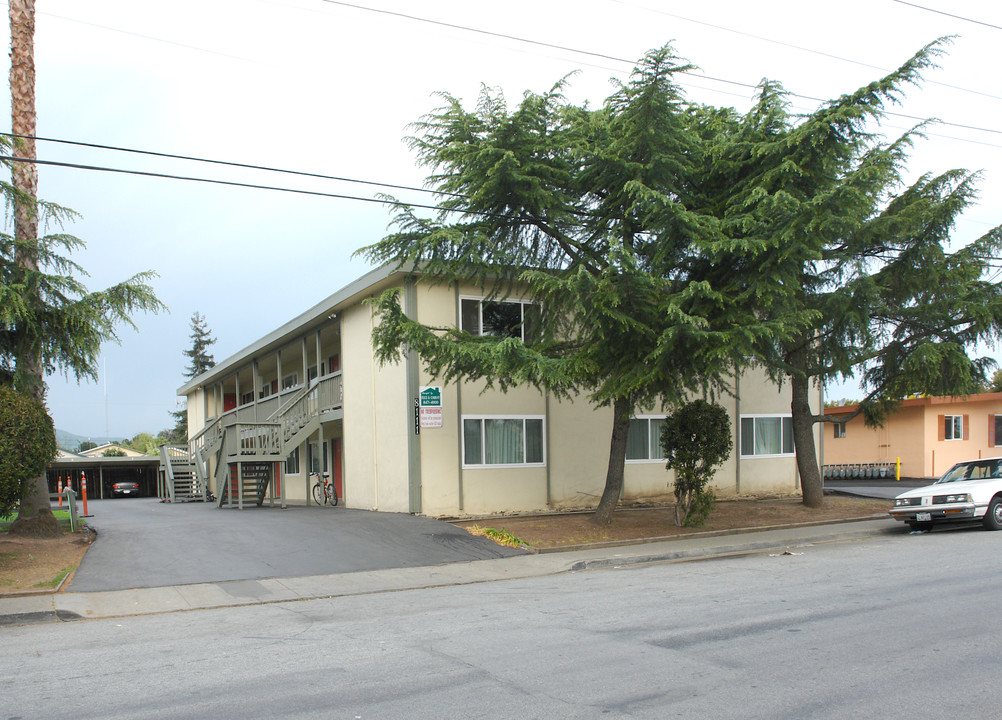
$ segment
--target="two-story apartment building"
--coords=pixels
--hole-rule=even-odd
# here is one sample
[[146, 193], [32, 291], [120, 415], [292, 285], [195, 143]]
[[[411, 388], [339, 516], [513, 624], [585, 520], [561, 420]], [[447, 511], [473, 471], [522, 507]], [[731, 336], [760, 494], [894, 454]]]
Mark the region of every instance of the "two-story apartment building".
[[[342, 501], [349, 507], [444, 516], [470, 515], [595, 506], [604, 486], [612, 424], [612, 410], [595, 406], [583, 396], [567, 402], [528, 386], [501, 393], [474, 382], [444, 384], [427, 375], [414, 355], [397, 364], [381, 365], [376, 362], [370, 335], [377, 320], [364, 301], [391, 287], [401, 287], [405, 313], [423, 323], [483, 332], [500, 319], [531, 317], [532, 305], [515, 298], [500, 302], [486, 301], [479, 287], [434, 285], [379, 267], [181, 387], [177, 393], [187, 397], [190, 444], [211, 489], [223, 501], [254, 501], [246, 483], [271, 483], [269, 491], [284, 502], [310, 502], [311, 473], [330, 472]], [[731, 415], [736, 451], [715, 477], [717, 494], [795, 493], [799, 487], [793, 451], [789, 393], [769, 381], [763, 373], [753, 372], [734, 379], [732, 396], [719, 399]], [[659, 456], [658, 436], [665, 409], [649, 408], [631, 421], [623, 501], [670, 500], [670, 475]]]

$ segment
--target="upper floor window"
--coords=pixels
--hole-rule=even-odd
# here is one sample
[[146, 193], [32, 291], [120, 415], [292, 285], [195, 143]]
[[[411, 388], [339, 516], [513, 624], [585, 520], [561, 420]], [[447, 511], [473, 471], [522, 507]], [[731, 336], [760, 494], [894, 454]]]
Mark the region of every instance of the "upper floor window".
[[290, 373], [292, 374], [285, 375], [282, 380], [282, 389], [285, 390], [289, 389], [298, 385], [298, 373]]
[[253, 391], [251, 391], [246, 393], [242, 393], [240, 397], [240, 405], [244, 405], [249, 404], [254, 402], [254, 395]]
[[518, 338], [530, 343], [537, 335], [540, 322], [539, 306], [531, 303], [518, 300], [493, 301], [474, 298], [461, 298], [461, 329], [474, 335], [488, 335]]
[[834, 431], [833, 436], [837, 439], [846, 437], [846, 422], [833, 422]]
[[774, 456], [791, 455], [795, 452], [794, 448], [792, 424], [792, 417], [788, 415], [764, 415], [760, 416], [742, 416], [740, 420], [741, 446], [741, 456]]
[[626, 456], [626, 461], [651, 460], [660, 461], [664, 459], [660, 441], [661, 431], [665, 421], [665, 416], [631, 417], [628, 433]]

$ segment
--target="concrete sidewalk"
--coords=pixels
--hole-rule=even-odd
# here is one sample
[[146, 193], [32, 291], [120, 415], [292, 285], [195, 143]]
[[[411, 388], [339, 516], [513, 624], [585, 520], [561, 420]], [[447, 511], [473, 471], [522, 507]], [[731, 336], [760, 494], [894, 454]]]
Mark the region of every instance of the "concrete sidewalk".
[[588, 549], [434, 565], [297, 577], [225, 581], [99, 592], [65, 592], [46, 595], [0, 599], [0, 625], [23, 625], [32, 623], [107, 618], [366, 594], [544, 576], [553, 574], [641, 564], [689, 560], [763, 552], [820, 543], [836, 542], [903, 532], [900, 524], [888, 519], [872, 520], [768, 529], [724, 535], [690, 536], [661, 542]]

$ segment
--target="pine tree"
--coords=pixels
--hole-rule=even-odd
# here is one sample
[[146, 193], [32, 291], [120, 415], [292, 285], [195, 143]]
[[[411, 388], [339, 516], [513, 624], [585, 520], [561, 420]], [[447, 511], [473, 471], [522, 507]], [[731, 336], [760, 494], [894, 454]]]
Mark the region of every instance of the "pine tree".
[[[18, 137], [11, 143], [0, 141], [0, 147], [11, 154], [12, 184], [0, 183], [0, 188], [13, 212], [14, 236], [0, 233], [0, 383], [44, 402], [45, 376], [58, 370], [79, 379], [97, 379], [97, 359], [103, 342], [117, 339], [116, 328], [120, 323], [135, 327], [129, 315], [138, 310], [158, 312], [163, 307], [148, 283], [156, 275], [143, 272], [106, 290], [90, 293], [75, 276], [87, 274], [66, 255], [84, 246], [81, 240], [63, 233], [40, 236], [38, 230], [50, 223], [60, 226], [75, 214], [57, 205], [38, 200], [34, 142], [35, 129], [34, 0], [11, 0], [8, 7], [11, 31], [11, 63], [12, 129]], [[43, 472], [25, 485], [27, 494], [20, 499], [18, 517], [9, 532], [18, 534], [56, 535], [60, 532], [49, 505], [47, 479]]]
[[729, 114], [686, 102], [673, 77], [692, 68], [666, 47], [647, 53], [633, 73], [599, 109], [570, 105], [562, 95], [563, 81], [541, 96], [527, 92], [519, 106], [509, 111], [502, 96], [485, 88], [473, 112], [447, 94], [444, 107], [416, 125], [421, 134], [410, 140], [422, 163], [435, 171], [429, 180], [444, 197], [436, 219], [424, 219], [404, 207], [396, 215], [397, 232], [361, 252], [374, 261], [416, 270], [433, 282], [478, 281], [490, 298], [501, 298], [514, 289], [531, 297], [543, 314], [530, 342], [499, 336], [472, 337], [460, 330], [424, 327], [404, 315], [394, 290], [374, 304], [381, 318], [373, 337], [381, 361], [394, 361], [405, 346], [417, 352], [432, 376], [483, 381], [502, 390], [528, 383], [561, 397], [586, 392], [593, 402], [613, 408], [609, 461], [595, 522], [609, 523], [622, 488], [629, 420], [638, 408], [680, 403], [690, 394], [722, 388], [758, 342], [784, 337], [785, 329], [762, 312], [783, 289], [765, 282], [753, 283], [762, 249], [724, 236], [703, 184], [719, 135], [736, 124]]
[[405, 316], [395, 290], [372, 303], [381, 320], [372, 335], [381, 361], [396, 361], [405, 347], [417, 352], [429, 373], [447, 380], [472, 379], [503, 390], [528, 383], [560, 396], [586, 391], [593, 402], [614, 407], [610, 459], [596, 521], [608, 522], [620, 494], [630, 413], [659, 403], [676, 406], [693, 394], [720, 388], [752, 358], [791, 387], [794, 439], [805, 504], [819, 507], [823, 498], [812, 427], [829, 419], [810, 410], [810, 389], [860, 372], [868, 390], [860, 409], [874, 423], [911, 393], [964, 394], [982, 385], [988, 362], [968, 359], [967, 349], [1002, 333], [1002, 290], [984, 279], [988, 262], [1002, 250], [1002, 229], [996, 228], [961, 250], [947, 252], [952, 225], [975, 197], [976, 174], [957, 170], [903, 184], [906, 156], [920, 129], [887, 143], [867, 130], [941, 54], [941, 41], [929, 45], [890, 75], [830, 102], [805, 118], [790, 114], [782, 86], [765, 80], [749, 113], [687, 103], [672, 77], [691, 68], [665, 48], [649, 53], [601, 109], [572, 106], [562, 96], [563, 81], [542, 96], [530, 93], [510, 112], [501, 94], [484, 89], [473, 112], [447, 94], [444, 106], [415, 125], [420, 134], [410, 139], [442, 200], [437, 218], [424, 218], [405, 207], [396, 211], [396, 232], [360, 251], [371, 260], [418, 273], [434, 282], [478, 281], [491, 298], [516, 290], [539, 304], [543, 314], [532, 342], [502, 337], [472, 337], [458, 329], [425, 327]]
[[[211, 368], [215, 365], [214, 356], [207, 351], [216, 341], [208, 328], [205, 317], [196, 311], [191, 315], [191, 347], [183, 351], [183, 355], [189, 360], [183, 376], [189, 380], [194, 378]], [[170, 413], [175, 420], [175, 425], [170, 434], [170, 442], [174, 444], [184, 444], [188, 440], [187, 417], [186, 407]]]
[[817, 507], [824, 501], [813, 431], [815, 423], [850, 419], [813, 413], [808, 402], [811, 390], [836, 379], [860, 375], [865, 393], [859, 408], [870, 425], [880, 424], [889, 412], [909, 394], [962, 395], [979, 391], [991, 363], [968, 357], [978, 343], [997, 339], [1002, 331], [1002, 288], [986, 279], [991, 260], [1002, 251], [1002, 228], [995, 228], [965, 247], [949, 253], [952, 229], [960, 213], [975, 200], [977, 174], [962, 169], [922, 177], [908, 185], [902, 182], [911, 145], [920, 135], [920, 128], [887, 142], [868, 131], [910, 83], [916, 85], [942, 52], [943, 40], [928, 45], [890, 75], [830, 102], [805, 118], [790, 115], [782, 88], [774, 83], [763, 84], [757, 106], [743, 120], [734, 141], [722, 155], [718, 183], [729, 204], [723, 216], [727, 233], [753, 241], [781, 239], [782, 249], [768, 271], [792, 291], [784, 303], [773, 306], [774, 318], [790, 311], [807, 320], [793, 336], [767, 346], [760, 355], [776, 377], [788, 380], [793, 394], [791, 408], [794, 440], [805, 505]]

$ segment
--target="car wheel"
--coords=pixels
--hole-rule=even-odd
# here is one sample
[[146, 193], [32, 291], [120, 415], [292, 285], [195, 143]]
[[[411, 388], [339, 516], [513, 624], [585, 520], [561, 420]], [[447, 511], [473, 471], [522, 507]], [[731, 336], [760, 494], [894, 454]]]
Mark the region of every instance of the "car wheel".
[[996, 496], [990, 502], [983, 520], [984, 527], [989, 530], [1002, 530], [1002, 498]]
[[908, 524], [911, 530], [911, 531], [927, 532], [932, 531], [933, 523], [929, 522], [909, 522]]

